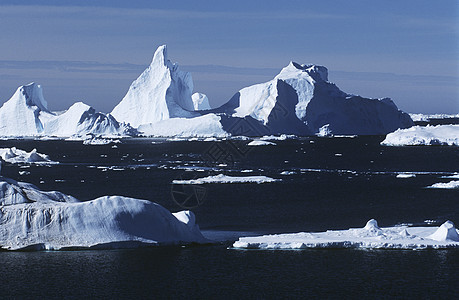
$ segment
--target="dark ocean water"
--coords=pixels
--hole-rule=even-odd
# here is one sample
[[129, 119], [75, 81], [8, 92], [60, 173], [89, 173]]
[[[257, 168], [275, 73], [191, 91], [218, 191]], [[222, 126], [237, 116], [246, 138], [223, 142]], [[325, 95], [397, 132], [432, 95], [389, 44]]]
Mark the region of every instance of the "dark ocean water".
[[[383, 137], [343, 138], [308, 138], [300, 140], [275, 141], [277, 146], [247, 147], [248, 141], [191, 142], [144, 139], [127, 139], [117, 144], [89, 146], [80, 142], [17, 140], [0, 141], [0, 148], [13, 146], [29, 151], [35, 148], [61, 164], [46, 166], [5, 165], [1, 174], [14, 179], [33, 183], [43, 190], [58, 190], [86, 201], [104, 195], [121, 195], [151, 200], [175, 212], [190, 206], [205, 235], [220, 242], [216, 245], [127, 250], [47, 252], [0, 252], [2, 297], [50, 297], [57, 298], [106, 297], [159, 297], [224, 298], [318, 297], [447, 298], [455, 295], [459, 270], [459, 250], [417, 251], [310, 250], [304, 251], [245, 251], [226, 249], [240, 235], [339, 229], [364, 226], [369, 219], [376, 218], [382, 227], [405, 223], [418, 225], [430, 223], [438, 225], [449, 219], [459, 225], [459, 189], [425, 189], [431, 184], [453, 180], [441, 177], [459, 172], [459, 148], [443, 146], [417, 147], [383, 147], [378, 144]], [[261, 175], [282, 179], [281, 182], [258, 184], [212, 184], [197, 186], [170, 184], [175, 179], [192, 179], [221, 173], [233, 176]], [[415, 178], [396, 178], [399, 172], [415, 173]]]

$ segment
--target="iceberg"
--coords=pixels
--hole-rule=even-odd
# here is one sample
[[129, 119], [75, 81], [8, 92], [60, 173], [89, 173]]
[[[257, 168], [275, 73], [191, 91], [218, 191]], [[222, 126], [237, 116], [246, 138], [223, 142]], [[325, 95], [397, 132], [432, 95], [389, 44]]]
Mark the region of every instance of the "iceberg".
[[155, 123], [164, 120], [172, 118], [188, 118], [200, 115], [194, 112], [195, 108], [192, 98], [193, 84], [192, 78], [190, 73], [179, 70], [179, 66], [171, 62], [167, 56], [167, 49], [166, 45], [161, 45], [155, 52], [151, 64], [131, 85], [126, 95], [111, 113], [117, 120], [128, 123], [134, 127], [138, 127], [143, 124]]
[[189, 184], [194, 185], [198, 184], [221, 183], [255, 183], [259, 184], [264, 183], [270, 183], [274, 182], [281, 181], [280, 179], [275, 179], [270, 177], [264, 176], [243, 176], [239, 177], [235, 176], [229, 176], [222, 174], [195, 179], [189, 180], [173, 180], [172, 184]]
[[194, 214], [189, 211], [183, 211], [173, 214], [158, 204], [149, 201], [119, 196], [106, 196], [89, 201], [81, 202], [73, 197], [59, 192], [47, 192], [41, 191], [32, 184], [19, 182], [9, 179], [0, 177], [0, 248], [6, 250], [55, 250], [75, 248], [113, 248], [136, 247], [148, 245], [171, 245], [209, 242], [201, 233], [196, 223]]
[[399, 110], [390, 98], [376, 99], [369, 99], [343, 92], [334, 84], [328, 81], [328, 69], [322, 66], [299, 64], [291, 61], [281, 72], [268, 82], [257, 84], [241, 89], [226, 104], [211, 110], [207, 96], [201, 93], [193, 93], [193, 81], [190, 73], [180, 70], [177, 63], [172, 63], [168, 58], [166, 44], [158, 47], [149, 66], [130, 86], [125, 96], [114, 108], [110, 114], [97, 113], [92, 107], [80, 102], [74, 104], [65, 112], [61, 114], [49, 111], [40, 86], [35, 84], [20, 87], [12, 97], [0, 109], [0, 136], [53, 136], [64, 137], [89, 134], [104, 135], [131, 135], [197, 137], [228, 136], [279, 136], [284, 135], [307, 136], [316, 135], [325, 136], [348, 135], [383, 135], [401, 128], [407, 128], [415, 125], [409, 115]]
[[384, 141], [381, 142], [382, 145], [391, 146], [425, 145], [442, 145], [459, 146], [459, 125], [441, 125], [433, 126], [427, 125], [429, 126], [416, 126], [406, 129], [400, 129], [387, 135]]
[[52, 112], [48, 109], [46, 100], [44, 99], [41, 86], [34, 83], [19, 87], [12, 97], [0, 107], [0, 136], [26, 137], [31, 136], [49, 136], [68, 137], [74, 135], [84, 135], [88, 134], [107, 135], [131, 135], [135, 133], [135, 130], [125, 124], [118, 123], [112, 116], [96, 112], [95, 109], [81, 102], [74, 103], [66, 112], [58, 113]]
[[36, 163], [41, 164], [45, 163], [47, 164], [58, 163], [51, 160], [46, 154], [38, 153], [36, 148], [29, 152], [13, 147], [11, 148], [0, 148], [0, 157], [6, 162], [14, 164], [19, 163]]
[[238, 249], [258, 249], [281, 250], [297, 249], [320, 248], [346, 248], [369, 249], [430, 249], [459, 248], [459, 238], [458, 231], [452, 222], [448, 221], [439, 227], [420, 227], [398, 226], [394, 227], [380, 228], [376, 220], [372, 219], [362, 228], [353, 228], [346, 230], [329, 230], [325, 232], [312, 233], [308, 232], [285, 234], [268, 235], [252, 237], [241, 237], [233, 244], [233, 248]]
[[199, 93], [195, 93], [192, 95], [192, 99], [195, 111], [203, 110], [207, 110], [211, 109], [208, 98], [205, 94]]
[[377, 135], [386, 134], [400, 128], [407, 128], [414, 125], [409, 115], [399, 110], [392, 100], [388, 98], [378, 99], [369, 99], [345, 93], [334, 84], [328, 81], [328, 69], [322, 66], [310, 65], [301, 65], [291, 61], [273, 80], [242, 89], [230, 99], [227, 103], [212, 111], [223, 113], [234, 118], [257, 120], [249, 125], [254, 128], [252, 135], [269, 134], [321, 135], [326, 131], [328, 135]]

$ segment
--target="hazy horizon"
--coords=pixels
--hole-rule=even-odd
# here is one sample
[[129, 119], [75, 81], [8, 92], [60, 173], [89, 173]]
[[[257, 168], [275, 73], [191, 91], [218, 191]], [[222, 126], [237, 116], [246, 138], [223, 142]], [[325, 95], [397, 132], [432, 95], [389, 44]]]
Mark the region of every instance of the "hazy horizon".
[[345, 92], [373, 98], [391, 97], [403, 111], [418, 113], [459, 113], [459, 21], [459, 2], [445, 0], [441, 5], [426, 1], [390, 1], [369, 4], [365, 1], [309, 3], [294, 1], [280, 4], [275, 1], [233, 1], [231, 5], [202, 1], [192, 4], [182, 0], [171, 3], [152, 4], [148, 1], [136, 1], [128, 3], [121, 1], [41, 1], [40, 6], [31, 1], [7, 1], [0, 3], [0, 21], [2, 52], [0, 59], [0, 104], [9, 99], [18, 86], [33, 82], [41, 84], [51, 110], [64, 110], [77, 101], [82, 101], [104, 112], [109, 112], [123, 97], [131, 84], [149, 64], [157, 46], [167, 44], [170, 61], [179, 63], [182, 70], [191, 72], [194, 80], [195, 91], [207, 94], [213, 108], [222, 104], [241, 88], [270, 80], [291, 61], [326, 66], [329, 70], [329, 79]]

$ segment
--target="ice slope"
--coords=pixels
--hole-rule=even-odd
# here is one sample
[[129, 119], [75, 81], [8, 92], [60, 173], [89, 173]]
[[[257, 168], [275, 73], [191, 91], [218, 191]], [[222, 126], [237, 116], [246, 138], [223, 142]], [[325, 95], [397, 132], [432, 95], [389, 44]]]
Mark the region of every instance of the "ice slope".
[[39, 153], [34, 149], [29, 152], [13, 147], [11, 148], [0, 148], [0, 157], [5, 161], [9, 163], [47, 163], [45, 164], [57, 163], [49, 159], [48, 155], [43, 154]]
[[380, 144], [390, 146], [424, 145], [452, 145], [459, 146], [459, 125], [443, 125], [431, 126], [416, 126], [406, 129], [400, 129], [387, 135], [385, 140]]
[[0, 136], [31, 136], [41, 134], [45, 128], [39, 117], [41, 115], [45, 115], [48, 117], [54, 116], [47, 108], [47, 103], [43, 96], [41, 86], [34, 83], [19, 87], [12, 97], [0, 107]]
[[187, 118], [197, 116], [194, 112], [195, 108], [192, 98], [193, 84], [192, 78], [190, 73], [181, 71], [177, 64], [173, 64], [167, 57], [167, 48], [164, 44], [156, 50], [150, 65], [131, 85], [126, 95], [111, 113], [118, 121], [129, 123], [132, 127], [137, 127], [142, 124], [153, 123], [171, 118]]
[[451, 248], [459, 248], [459, 237], [458, 232], [453, 223], [448, 221], [439, 227], [412, 227], [402, 226], [383, 228], [379, 227], [375, 219], [368, 221], [365, 227], [345, 230], [330, 230], [325, 232], [311, 233], [307, 232], [288, 234], [267, 235], [255, 237], [242, 237], [232, 245], [234, 248], [247, 249], [271, 249], [275, 250], [292, 249], [323, 248], [338, 248], [393, 249], [423, 249], [430, 248], [434, 249]]
[[76, 135], [84, 135], [88, 134], [103, 135], [114, 135], [119, 134], [124, 135], [128, 135], [132, 129], [124, 124], [118, 123], [113, 116], [96, 112], [95, 109], [81, 102], [77, 102], [70, 107], [67, 111], [53, 118], [49, 118], [45, 123], [44, 134], [65, 137]]
[[125, 124], [118, 123], [112, 116], [96, 112], [95, 109], [81, 102], [74, 103], [66, 112], [60, 114], [54, 113], [48, 110], [46, 100], [44, 99], [41, 86], [34, 83], [25, 86], [19, 87], [15, 94], [0, 108], [0, 136], [15, 136], [19, 137], [28, 136], [53, 136], [66, 137], [74, 135], [84, 135], [88, 134], [105, 135], [111, 135], [120, 134], [122, 135], [135, 134], [135, 130]]
[[412, 127], [413, 123], [409, 115], [399, 110], [395, 104], [389, 98], [379, 99], [369, 99], [345, 93], [332, 83], [328, 82], [328, 71], [325, 67], [312, 65], [302, 65], [292, 62], [271, 81], [244, 88], [236, 94], [225, 104], [214, 111], [238, 118], [250, 118], [258, 121], [259, 125], [252, 122], [260, 133], [268, 132], [272, 134], [277, 134], [281, 133], [303, 135], [317, 134], [326, 125], [331, 134], [348, 135], [352, 134], [365, 135], [386, 134], [400, 128]]
[[152, 245], [162, 245], [192, 243], [205, 243], [209, 241], [204, 238], [195, 222], [195, 218], [192, 212], [184, 211], [173, 214], [158, 204], [149, 201], [117, 196], [107, 196], [84, 202], [80, 202], [76, 199], [58, 192], [43, 192], [30, 184], [18, 182], [0, 177], [0, 247], [9, 250], [29, 249], [38, 250], [46, 249], [51, 250], [70, 248], [114, 248], [139, 246], [143, 244]]

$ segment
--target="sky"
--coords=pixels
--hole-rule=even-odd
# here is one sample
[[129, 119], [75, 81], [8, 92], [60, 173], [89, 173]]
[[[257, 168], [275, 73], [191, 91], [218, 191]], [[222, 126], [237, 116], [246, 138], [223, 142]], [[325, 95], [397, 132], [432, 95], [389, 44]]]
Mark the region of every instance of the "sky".
[[73, 102], [82, 101], [103, 112], [110, 112], [126, 93], [130, 85], [149, 64], [156, 48], [167, 43], [169, 59], [179, 64], [181, 69], [192, 73], [195, 91], [208, 94], [211, 106], [216, 107], [224, 103], [241, 88], [270, 80], [291, 61], [327, 66], [329, 73], [329, 79], [345, 92], [373, 98], [391, 97], [403, 111], [415, 113], [459, 113], [459, 1], [390, 0], [380, 1], [354, 0], [344, 1], [334, 0], [312, 1], [280, 0], [184, 1], [56, 0], [40, 1], [0, 0], [0, 104], [8, 100], [19, 86], [32, 82], [41, 84], [50, 110], [66, 110]]

